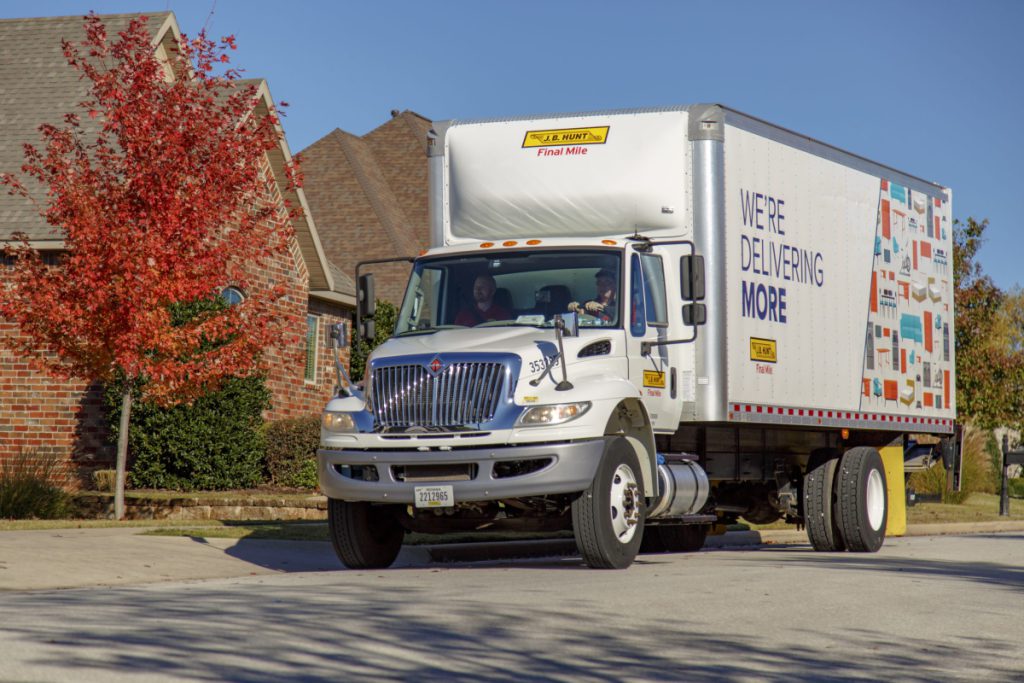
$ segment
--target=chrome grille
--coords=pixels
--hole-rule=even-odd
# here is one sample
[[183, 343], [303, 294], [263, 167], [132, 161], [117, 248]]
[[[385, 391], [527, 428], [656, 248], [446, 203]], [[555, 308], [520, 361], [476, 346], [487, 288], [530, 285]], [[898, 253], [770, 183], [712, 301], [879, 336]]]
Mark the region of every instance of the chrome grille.
[[381, 427], [393, 428], [420, 427], [452, 427], [483, 424], [493, 418], [500, 404], [505, 377], [505, 364], [493, 362], [454, 362], [434, 376], [424, 365], [414, 364], [387, 366], [375, 368], [372, 375], [372, 402], [376, 424]]

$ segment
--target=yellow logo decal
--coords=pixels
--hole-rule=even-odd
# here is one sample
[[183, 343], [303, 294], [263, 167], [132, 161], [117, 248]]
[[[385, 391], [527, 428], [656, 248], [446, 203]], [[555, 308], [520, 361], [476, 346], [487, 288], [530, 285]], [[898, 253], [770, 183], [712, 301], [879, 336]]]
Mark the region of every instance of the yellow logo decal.
[[665, 372], [650, 371], [646, 370], [643, 373], [643, 385], [646, 387], [665, 388]]
[[750, 360], [755, 361], [773, 363], [777, 363], [777, 350], [776, 341], [772, 340], [756, 338], [750, 338]]
[[552, 146], [577, 145], [605, 144], [608, 136], [609, 126], [597, 127], [527, 131], [521, 148], [547, 147]]

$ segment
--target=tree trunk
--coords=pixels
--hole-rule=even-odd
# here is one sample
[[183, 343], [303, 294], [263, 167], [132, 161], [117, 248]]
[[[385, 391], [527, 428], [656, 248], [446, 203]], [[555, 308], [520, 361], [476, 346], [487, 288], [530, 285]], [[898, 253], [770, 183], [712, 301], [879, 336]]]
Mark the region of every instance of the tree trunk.
[[132, 402], [132, 394], [130, 382], [126, 381], [122, 399], [122, 404], [117, 448], [116, 469], [115, 500], [115, 520], [123, 520], [125, 511], [125, 491], [126, 465], [129, 430], [130, 414]]

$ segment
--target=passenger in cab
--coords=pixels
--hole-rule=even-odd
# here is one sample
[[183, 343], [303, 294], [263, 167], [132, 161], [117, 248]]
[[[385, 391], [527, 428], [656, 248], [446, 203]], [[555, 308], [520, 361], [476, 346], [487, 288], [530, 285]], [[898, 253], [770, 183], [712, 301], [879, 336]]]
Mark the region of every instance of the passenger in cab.
[[608, 269], [603, 268], [596, 273], [596, 297], [582, 304], [573, 300], [568, 304], [567, 311], [595, 316], [605, 324], [613, 324], [617, 318], [617, 291], [618, 287], [617, 278], [614, 272]]

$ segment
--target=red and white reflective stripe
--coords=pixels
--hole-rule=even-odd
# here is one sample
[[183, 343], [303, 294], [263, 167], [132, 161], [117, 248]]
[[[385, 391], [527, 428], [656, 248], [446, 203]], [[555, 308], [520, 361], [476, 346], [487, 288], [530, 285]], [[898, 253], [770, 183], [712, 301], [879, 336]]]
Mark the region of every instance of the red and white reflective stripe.
[[820, 409], [800, 408], [734, 403], [729, 416], [729, 420], [736, 420], [745, 421], [745, 414], [763, 414], [782, 417], [811, 418], [817, 418], [835, 421], [839, 420], [855, 422], [888, 423], [903, 425], [918, 425], [953, 429], [955, 423], [953, 419], [931, 417], [909, 416], [863, 412], [826, 410]]

